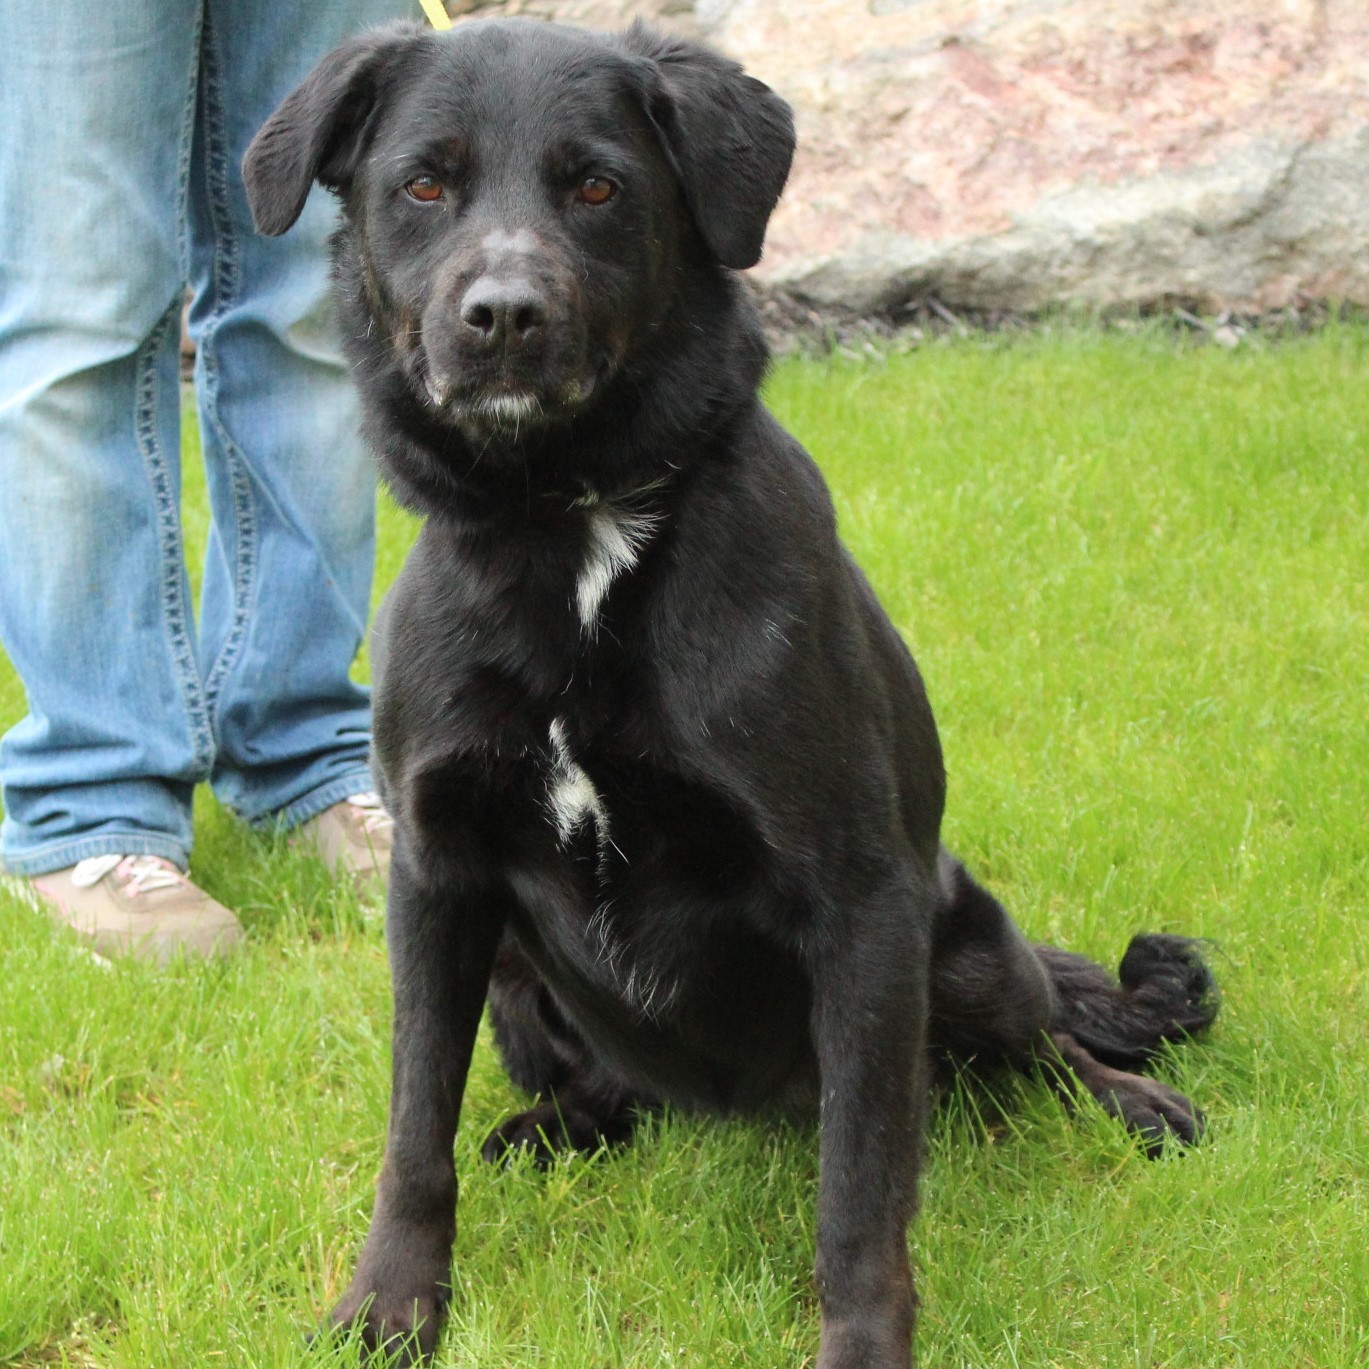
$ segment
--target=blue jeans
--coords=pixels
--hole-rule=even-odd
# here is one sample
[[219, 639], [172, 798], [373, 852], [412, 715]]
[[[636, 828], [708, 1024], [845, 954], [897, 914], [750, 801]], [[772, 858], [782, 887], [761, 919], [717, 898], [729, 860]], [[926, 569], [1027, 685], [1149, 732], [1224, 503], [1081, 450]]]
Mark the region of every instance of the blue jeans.
[[[250, 822], [296, 824], [368, 784], [369, 696], [348, 677], [367, 617], [374, 552], [374, 483], [327, 305], [325, 244], [335, 209], [317, 189], [298, 226], [278, 240], [255, 235], [237, 168], [254, 130], [327, 49], [357, 27], [396, 15], [399, 0], [63, 0], [59, 5], [3, 0], [0, 20], [0, 639], [25, 685], [30, 713], [0, 741], [1, 853], [11, 873], [36, 874], [110, 852], [163, 855], [184, 868], [191, 848], [191, 790], [207, 779], [223, 802]], [[212, 518], [198, 625], [192, 612], [180, 520], [178, 323], [187, 284], [197, 356], [195, 380]]]

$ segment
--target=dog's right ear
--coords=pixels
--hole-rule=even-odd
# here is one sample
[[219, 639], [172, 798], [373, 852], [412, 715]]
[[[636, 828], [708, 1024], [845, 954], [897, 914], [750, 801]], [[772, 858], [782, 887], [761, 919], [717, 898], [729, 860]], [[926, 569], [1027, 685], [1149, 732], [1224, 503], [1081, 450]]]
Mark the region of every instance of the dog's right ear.
[[323, 58], [309, 76], [285, 99], [254, 137], [245, 154], [242, 171], [248, 200], [258, 232], [274, 236], [285, 232], [298, 219], [314, 180], [332, 190], [346, 189], [366, 144], [366, 130], [373, 115], [384, 72], [397, 54], [419, 39], [425, 28], [415, 23], [397, 23], [354, 37]]

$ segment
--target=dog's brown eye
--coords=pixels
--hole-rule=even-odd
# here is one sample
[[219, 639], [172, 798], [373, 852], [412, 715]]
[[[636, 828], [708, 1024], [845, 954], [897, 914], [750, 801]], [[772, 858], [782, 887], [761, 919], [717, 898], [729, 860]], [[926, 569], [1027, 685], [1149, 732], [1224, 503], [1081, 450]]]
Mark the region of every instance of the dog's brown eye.
[[424, 175], [412, 179], [405, 187], [406, 193], [413, 199], [422, 203], [432, 203], [441, 199], [443, 195], [443, 187], [435, 177]]
[[598, 206], [606, 203], [617, 194], [617, 186], [611, 181], [603, 177], [591, 176], [582, 181], [577, 192], [577, 198], [582, 202], [592, 206]]

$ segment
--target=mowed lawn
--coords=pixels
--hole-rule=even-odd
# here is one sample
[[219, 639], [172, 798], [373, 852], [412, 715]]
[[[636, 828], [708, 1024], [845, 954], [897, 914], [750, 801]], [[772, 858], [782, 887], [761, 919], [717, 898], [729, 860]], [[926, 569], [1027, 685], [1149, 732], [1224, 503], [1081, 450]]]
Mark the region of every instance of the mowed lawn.
[[[1339, 325], [1312, 337], [1222, 351], [1155, 334], [1079, 333], [935, 343], [886, 361], [782, 364], [768, 390], [777, 413], [816, 452], [833, 485], [845, 535], [921, 662], [942, 729], [951, 783], [946, 838], [1000, 894], [1030, 933], [1115, 962], [1132, 932], [1152, 927], [1209, 938], [1225, 1001], [1217, 1028], [1164, 1063], [1163, 1073], [1207, 1108], [1210, 1134], [1198, 1150], [1149, 1162], [1100, 1114], [1069, 1120], [1044, 1084], [1030, 1080], [954, 1088], [933, 1122], [914, 1248], [922, 1297], [919, 1356], [923, 1366], [1356, 1366], [1369, 1358], [1369, 331]], [[145, 1368], [356, 1364], [354, 1347], [309, 1347], [303, 1337], [346, 1282], [368, 1220], [387, 1107], [389, 994], [379, 910], [331, 886], [311, 859], [243, 829], [202, 794], [194, 875], [247, 922], [249, 947], [228, 965], [99, 968], [19, 901], [0, 894], [0, 1364]], [[537, 1171], [483, 1167], [476, 1152], [487, 1129], [520, 1102], [485, 1039], [477, 1057], [457, 1150], [462, 1189], [452, 1311], [439, 1365], [581, 1369], [812, 1365], [819, 1321], [810, 1275], [817, 1146], [807, 1130], [672, 1116], [649, 1126], [628, 1153]], [[386, 504], [379, 582], [395, 575], [414, 525]], [[198, 561], [205, 525], [202, 479], [187, 479], [187, 528]], [[20, 685], [0, 663], [0, 723], [22, 713]]]

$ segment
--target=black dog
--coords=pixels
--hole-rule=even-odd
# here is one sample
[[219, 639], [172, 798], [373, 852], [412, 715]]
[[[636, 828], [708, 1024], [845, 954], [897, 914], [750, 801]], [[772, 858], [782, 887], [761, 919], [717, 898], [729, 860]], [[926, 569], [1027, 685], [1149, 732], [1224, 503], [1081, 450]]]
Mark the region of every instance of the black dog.
[[914, 1302], [905, 1238], [915, 1199], [928, 1056], [934, 1049], [1068, 1075], [1148, 1141], [1195, 1138], [1200, 1115], [1175, 1091], [1124, 1069], [1212, 1019], [1209, 977], [1186, 940], [1138, 937], [1115, 980], [1086, 960], [1027, 944], [999, 905], [938, 845], [945, 779], [932, 715], [913, 661], [839, 540], [820, 473], [756, 399], [767, 353], [737, 270], [754, 264], [794, 151], [789, 108], [767, 88], [713, 52], [636, 27], [611, 40], [539, 23], [486, 22], [438, 35], [407, 25], [363, 36], [329, 56], [260, 131], [244, 170], [260, 229], [286, 231], [316, 180], [339, 194], [346, 214], [335, 244], [337, 295], [373, 443], [391, 487], [428, 522], [384, 610], [374, 712], [378, 778], [397, 830], [387, 917], [395, 1001], [392, 1115], [374, 1222], [336, 1322], [363, 1318], [368, 1343], [430, 1350], [446, 1294], [454, 1229], [453, 1139], [475, 1033], [486, 1001], [512, 1079], [540, 1099], [492, 1135], [485, 1151], [592, 1149], [627, 1137], [640, 1110], [664, 1103], [716, 1112], [812, 1106], [821, 1118], [816, 1270], [823, 1311], [820, 1369], [888, 1369], [909, 1364]]

